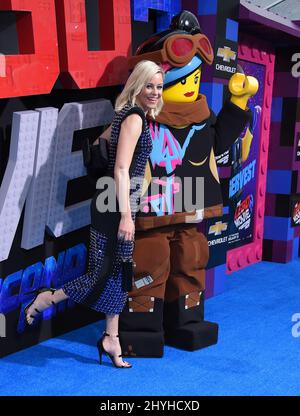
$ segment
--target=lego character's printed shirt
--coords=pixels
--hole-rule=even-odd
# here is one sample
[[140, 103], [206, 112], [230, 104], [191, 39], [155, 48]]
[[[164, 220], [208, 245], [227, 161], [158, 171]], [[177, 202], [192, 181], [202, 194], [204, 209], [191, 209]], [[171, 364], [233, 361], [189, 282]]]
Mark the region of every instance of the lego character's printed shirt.
[[225, 104], [217, 118], [211, 110], [209, 118], [199, 123], [192, 124], [182, 128], [177, 128], [153, 121], [149, 123], [153, 146], [149, 161], [151, 175], [145, 178], [150, 183], [145, 193], [141, 196], [140, 207], [137, 217], [137, 228], [143, 228], [143, 222], [147, 229], [151, 222], [151, 227], [186, 221], [183, 213], [197, 212], [199, 219], [222, 215], [222, 198], [215, 156], [224, 152], [237, 138], [242, 131], [249, 119], [249, 114], [230, 102]]

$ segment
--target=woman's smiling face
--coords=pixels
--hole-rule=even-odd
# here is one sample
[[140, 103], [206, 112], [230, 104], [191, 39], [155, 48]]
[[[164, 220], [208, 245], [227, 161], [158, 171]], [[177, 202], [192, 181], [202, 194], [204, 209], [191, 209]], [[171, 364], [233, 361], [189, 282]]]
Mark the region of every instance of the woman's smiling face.
[[162, 95], [163, 89], [163, 78], [161, 73], [158, 73], [154, 75], [154, 76], [144, 87], [141, 92], [136, 96], [137, 100], [140, 105], [144, 110], [145, 111], [147, 111], [151, 109], [155, 109]]
[[164, 102], [171, 102], [184, 103], [193, 102], [197, 99], [199, 92], [200, 81], [201, 75], [201, 69], [197, 68], [196, 70], [186, 77], [182, 79], [177, 83], [171, 86], [166, 88], [163, 92], [163, 98]]

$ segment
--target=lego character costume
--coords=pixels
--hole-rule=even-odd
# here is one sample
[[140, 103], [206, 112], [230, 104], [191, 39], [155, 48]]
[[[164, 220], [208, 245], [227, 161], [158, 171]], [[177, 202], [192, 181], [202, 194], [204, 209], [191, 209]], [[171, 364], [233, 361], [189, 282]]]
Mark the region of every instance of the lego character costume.
[[[141, 206], [136, 218], [136, 236], [134, 254], [135, 268], [133, 289], [129, 294], [127, 305], [120, 316], [120, 338], [123, 354], [129, 356], [162, 357], [164, 343], [187, 350], [195, 350], [217, 343], [218, 325], [204, 320], [205, 269], [209, 256], [208, 244], [205, 236], [197, 230], [197, 223], [203, 219], [222, 215], [223, 211], [221, 192], [215, 156], [227, 150], [240, 134], [250, 118], [249, 111], [244, 110], [248, 98], [256, 92], [257, 81], [239, 73], [231, 82], [231, 91], [237, 91], [237, 97], [224, 105], [217, 117], [208, 107], [205, 95], [198, 94], [202, 63], [212, 64], [213, 52], [208, 38], [202, 34], [197, 18], [191, 13], [185, 11], [173, 18], [169, 29], [152, 37], [140, 46], [131, 61], [132, 67], [141, 59], [150, 59], [161, 64], [165, 71], [163, 98], [165, 104], [158, 117], [150, 122], [153, 147], [146, 170], [145, 181], [141, 196]], [[198, 177], [204, 179], [204, 198], [200, 198], [201, 202], [192, 209], [186, 207], [185, 200], [194, 201], [199, 187]], [[188, 190], [185, 181], [186, 177], [190, 179]]]

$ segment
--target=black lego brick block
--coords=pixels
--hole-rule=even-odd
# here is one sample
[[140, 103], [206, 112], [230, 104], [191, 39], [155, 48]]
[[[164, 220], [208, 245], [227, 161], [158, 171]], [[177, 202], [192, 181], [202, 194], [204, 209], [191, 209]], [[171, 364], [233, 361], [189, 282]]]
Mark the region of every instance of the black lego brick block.
[[283, 101], [282, 114], [282, 118], [280, 136], [280, 146], [294, 146], [295, 127], [297, 110], [297, 103], [298, 99], [293, 97], [290, 98], [284, 98]]

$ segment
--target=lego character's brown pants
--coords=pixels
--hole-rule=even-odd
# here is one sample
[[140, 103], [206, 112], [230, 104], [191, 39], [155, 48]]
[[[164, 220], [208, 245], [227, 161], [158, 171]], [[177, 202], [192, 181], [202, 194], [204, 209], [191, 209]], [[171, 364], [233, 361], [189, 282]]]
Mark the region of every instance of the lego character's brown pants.
[[134, 254], [134, 260], [136, 264], [133, 289], [129, 294], [129, 308], [131, 312], [151, 312], [151, 305], [155, 298], [164, 299], [165, 302], [171, 302], [183, 295], [187, 295], [191, 296], [191, 303], [194, 294], [199, 302], [199, 293], [205, 289], [205, 267], [208, 261], [209, 251], [206, 237], [201, 233], [197, 231], [196, 224], [178, 224], [176, 225], [162, 227], [144, 232], [138, 231], [136, 234]]

